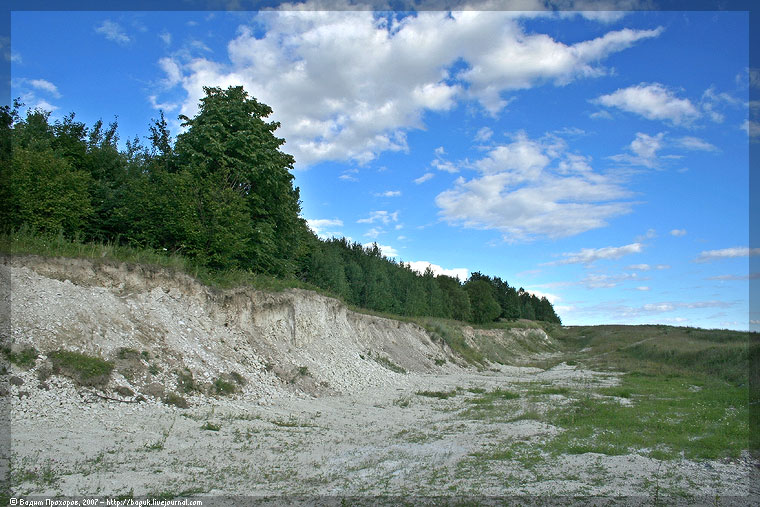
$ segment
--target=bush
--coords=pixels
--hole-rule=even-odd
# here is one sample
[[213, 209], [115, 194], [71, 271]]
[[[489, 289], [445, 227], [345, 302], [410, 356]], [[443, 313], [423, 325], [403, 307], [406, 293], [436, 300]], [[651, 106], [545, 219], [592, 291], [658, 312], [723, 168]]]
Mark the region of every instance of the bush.
[[165, 396], [162, 400], [164, 404], [170, 405], [185, 409], [188, 408], [189, 405], [186, 399], [180, 395], [175, 393], [170, 393]]

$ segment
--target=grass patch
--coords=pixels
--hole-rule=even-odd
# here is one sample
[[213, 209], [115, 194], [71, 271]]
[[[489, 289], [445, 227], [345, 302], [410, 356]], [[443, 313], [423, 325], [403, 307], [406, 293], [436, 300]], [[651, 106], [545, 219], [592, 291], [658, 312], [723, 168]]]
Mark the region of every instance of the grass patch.
[[373, 358], [379, 364], [385, 368], [396, 373], [402, 374], [406, 374], [408, 372], [404, 368], [396, 364], [388, 358], [383, 356], [377, 356]]
[[215, 394], [224, 396], [234, 394], [237, 390], [237, 386], [233, 383], [226, 380], [220, 377], [215, 380], [212, 387]]
[[2, 353], [10, 363], [24, 369], [30, 369], [35, 365], [38, 354], [38, 352], [33, 346], [25, 346], [19, 350], [15, 351], [10, 347], [2, 347]]
[[186, 394], [189, 394], [195, 392], [201, 392], [202, 390], [201, 386], [195, 381], [192, 373], [189, 369], [185, 369], [185, 370], [178, 372], [177, 386], [180, 391]]
[[175, 393], [169, 393], [162, 399], [163, 403], [168, 405], [175, 406], [179, 408], [185, 409], [189, 407], [189, 405], [186, 399], [180, 395]]
[[499, 389], [483, 393], [466, 401], [471, 405], [464, 410], [460, 414], [463, 418], [478, 420], [489, 420], [506, 422], [513, 416], [513, 412], [511, 408], [506, 405], [508, 401], [519, 398], [519, 394], [510, 391]]
[[201, 429], [210, 431], [214, 431], [218, 432], [221, 428], [221, 424], [215, 424], [209, 421], [207, 421], [201, 427]]
[[708, 379], [704, 388], [698, 391], [691, 389], [697, 379], [670, 375], [654, 376], [630, 374], [624, 377], [622, 386], [615, 388], [602, 388], [604, 394], [635, 398], [635, 407], [627, 407], [611, 400], [598, 399], [588, 396], [575, 401], [571, 406], [549, 412], [547, 419], [566, 430], [549, 443], [549, 449], [556, 454], [595, 452], [613, 455], [625, 454], [641, 449], [650, 449], [651, 457], [674, 459], [682, 454], [689, 459], [714, 459], [740, 456], [741, 451], [748, 448], [749, 434], [747, 391], [716, 379]]
[[62, 374], [71, 378], [77, 383], [81, 385], [103, 387], [109, 382], [111, 373], [114, 368], [114, 364], [97, 357], [89, 356], [81, 353], [63, 350], [57, 350], [47, 354], [53, 366], [53, 373], [58, 374]]
[[444, 319], [428, 318], [419, 318], [415, 321], [423, 327], [434, 341], [441, 340], [447, 344], [451, 350], [461, 357], [467, 362], [474, 365], [482, 365], [485, 359], [479, 351], [467, 344], [460, 328], [461, 324], [454, 321], [448, 321]]
[[457, 389], [450, 391], [419, 391], [414, 394], [419, 396], [435, 398], [442, 399], [447, 399], [453, 397], [457, 395]]

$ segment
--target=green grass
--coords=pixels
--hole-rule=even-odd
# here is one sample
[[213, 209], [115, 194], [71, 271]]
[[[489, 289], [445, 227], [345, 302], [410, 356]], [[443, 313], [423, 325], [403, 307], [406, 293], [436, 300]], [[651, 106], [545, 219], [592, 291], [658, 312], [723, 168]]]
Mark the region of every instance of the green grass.
[[457, 395], [457, 389], [450, 391], [419, 391], [414, 394], [419, 396], [435, 398], [442, 399], [447, 399], [453, 397]]
[[10, 363], [25, 369], [31, 368], [35, 365], [38, 354], [38, 352], [33, 346], [26, 346], [14, 353], [10, 347], [2, 347], [2, 353]]
[[[625, 376], [621, 387], [599, 389], [603, 393], [632, 398], [633, 406], [625, 406], [613, 400], [598, 399], [586, 396], [574, 401], [571, 406], [550, 411], [547, 419], [566, 430], [550, 442], [550, 449], [556, 453], [575, 453], [594, 452], [616, 455], [647, 448], [655, 457], [673, 459], [682, 455], [695, 459], [713, 459], [739, 456], [742, 450], [748, 448], [749, 431], [746, 389], [735, 387], [717, 379], [701, 379], [696, 377], [642, 374], [634, 372]], [[696, 381], [703, 384], [702, 390], [693, 390]]]
[[377, 356], [373, 358], [379, 364], [385, 368], [396, 373], [402, 374], [406, 374], [408, 372], [404, 368], [396, 364], [388, 358], [383, 356]]
[[515, 392], [499, 389], [488, 392], [484, 392], [474, 397], [467, 400], [467, 402], [470, 406], [464, 409], [460, 414], [463, 418], [475, 420], [482, 420], [494, 422], [503, 422], [507, 421], [514, 416], [514, 408], [509, 406], [507, 402], [517, 399], [521, 396]]
[[221, 428], [221, 425], [217, 424], [207, 421], [201, 427], [201, 429], [210, 431], [214, 431], [218, 432]]
[[53, 235], [36, 233], [27, 227], [22, 228], [9, 234], [5, 233], [0, 234], [0, 252], [13, 255], [35, 255], [43, 257], [59, 257], [88, 259], [96, 263], [121, 262], [141, 265], [145, 268], [158, 267], [190, 275], [205, 285], [218, 288], [230, 288], [248, 286], [261, 290], [277, 292], [293, 288], [301, 288], [329, 295], [325, 290], [300, 281], [294, 277], [282, 279], [238, 269], [214, 270], [198, 265], [186, 257], [161, 250], [123, 245], [111, 241], [105, 242], [84, 242], [77, 238], [67, 238], [61, 234]]
[[223, 379], [224, 378], [217, 378], [213, 384], [213, 390], [215, 394], [224, 396], [234, 394], [237, 390], [237, 386], [233, 383]]
[[434, 318], [418, 318], [413, 320], [420, 325], [426, 330], [433, 340], [441, 340], [447, 344], [453, 352], [457, 354], [467, 362], [474, 365], [482, 365], [485, 359], [481, 352], [469, 345], [466, 341], [460, 327], [462, 324], [457, 322], [444, 319]]
[[186, 399], [180, 395], [175, 393], [169, 393], [162, 399], [163, 403], [169, 405], [184, 409], [188, 408], [189, 405]]
[[81, 385], [92, 386], [103, 386], [107, 384], [110, 379], [110, 375], [114, 368], [114, 364], [97, 357], [90, 356], [76, 352], [61, 350], [56, 350], [48, 354], [48, 358], [52, 363], [54, 373], [68, 376]]

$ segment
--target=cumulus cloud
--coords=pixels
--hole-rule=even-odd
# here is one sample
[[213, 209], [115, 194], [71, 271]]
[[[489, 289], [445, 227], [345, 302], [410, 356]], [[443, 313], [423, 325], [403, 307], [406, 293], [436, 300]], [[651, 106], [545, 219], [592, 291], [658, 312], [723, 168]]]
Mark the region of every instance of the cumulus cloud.
[[679, 237], [685, 236], [687, 233], [688, 232], [684, 229], [674, 229], [670, 231], [670, 233], [672, 236]]
[[729, 258], [745, 257], [757, 255], [760, 255], [760, 248], [738, 247], [733, 247], [731, 248], [721, 249], [705, 251], [701, 252], [697, 258], [693, 261], [700, 263]]
[[446, 269], [438, 265], [425, 261], [414, 261], [407, 264], [411, 267], [411, 269], [421, 274], [425, 272], [428, 267], [432, 270], [434, 276], [444, 275], [460, 279], [461, 281], [465, 281], [469, 276], [469, 270], [466, 268], [460, 268]]
[[659, 163], [657, 152], [662, 149], [663, 143], [664, 133], [659, 133], [653, 136], [639, 132], [627, 148], [629, 152], [608, 157], [615, 162], [620, 163], [651, 168], [657, 167]]
[[475, 139], [476, 142], [487, 142], [491, 138], [493, 134], [493, 130], [488, 127], [481, 127], [476, 134]]
[[[642, 252], [643, 247], [642, 243], [634, 243], [618, 247], [588, 248], [582, 249], [578, 252], [562, 253], [564, 259], [547, 263], [551, 265], [584, 264], [589, 265], [598, 260], [611, 260], [618, 259], [626, 255]], [[642, 267], [648, 265], [638, 265]]]
[[391, 190], [379, 193], [375, 193], [374, 195], [378, 197], [396, 197], [401, 196], [401, 191], [389, 191]]
[[569, 152], [564, 141], [554, 135], [537, 140], [528, 138], [525, 133], [517, 133], [511, 143], [492, 147], [482, 159], [467, 163], [468, 167], [477, 171], [480, 175], [468, 180], [461, 176], [455, 182], [454, 187], [439, 194], [435, 200], [441, 215], [446, 221], [467, 227], [500, 230], [507, 241], [522, 240], [538, 235], [555, 238], [569, 236], [606, 225], [606, 219], [629, 212], [631, 204], [619, 200], [631, 195], [613, 177], [595, 172], [590, 165], [590, 158]]
[[420, 12], [413, 15], [375, 13], [368, 11], [281, 10], [256, 13], [253, 22], [256, 28], [242, 25], [237, 36], [228, 45], [229, 64], [202, 57], [182, 61], [182, 77], [178, 81], [169, 69], [167, 81], [182, 85], [187, 95], [180, 113], [193, 117], [205, 86], [243, 85], [256, 98], [274, 107], [273, 119], [283, 124], [278, 134], [287, 140], [286, 149], [295, 156], [299, 168], [327, 160], [351, 160], [365, 164], [382, 152], [407, 150], [406, 131], [423, 127], [424, 112], [449, 110], [462, 101], [473, 100], [490, 114], [499, 114], [512, 98], [503, 94], [547, 83], [562, 85], [577, 79], [599, 76], [607, 71], [600, 63], [610, 55], [661, 33], [662, 29], [611, 31], [597, 38], [566, 45], [545, 34], [524, 31], [519, 17], [527, 15], [511, 11]]
[[642, 116], [651, 120], [665, 120], [677, 125], [690, 123], [701, 115], [699, 111], [688, 99], [678, 98], [675, 93], [659, 83], [641, 84], [618, 90], [610, 94], [600, 96], [591, 102], [607, 107], [613, 107]]
[[105, 20], [101, 25], [95, 28], [96, 32], [105, 36], [109, 40], [125, 46], [131, 40], [122, 27], [117, 23], [110, 20]]

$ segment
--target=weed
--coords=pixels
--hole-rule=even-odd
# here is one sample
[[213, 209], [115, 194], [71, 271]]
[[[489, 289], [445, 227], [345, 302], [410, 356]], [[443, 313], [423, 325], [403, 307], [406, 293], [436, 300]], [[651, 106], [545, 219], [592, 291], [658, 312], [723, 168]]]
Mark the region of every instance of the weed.
[[153, 364], [151, 364], [148, 368], [148, 372], [152, 375], [157, 375], [160, 371], [159, 367], [157, 365]]
[[188, 369], [178, 372], [178, 379], [177, 383], [178, 389], [187, 394], [200, 391], [202, 390], [200, 386], [194, 380], [192, 372]]
[[13, 351], [11, 347], [3, 347], [2, 352], [9, 362], [21, 368], [28, 369], [32, 368], [35, 364], [38, 356], [38, 352], [33, 346], [26, 346], [17, 351]]
[[441, 399], [447, 399], [451, 397], [456, 396], [458, 390], [454, 390], [450, 391], [419, 391], [414, 394], [420, 396], [436, 398]]
[[117, 358], [122, 360], [135, 359], [140, 357], [140, 353], [136, 350], [129, 348], [123, 347], [117, 350]]
[[112, 371], [114, 367], [113, 363], [102, 359], [75, 352], [63, 350], [57, 350], [48, 354], [48, 357], [52, 363], [53, 367], [53, 373], [66, 375], [81, 385], [102, 387], [108, 383]]
[[408, 397], [403, 397], [398, 399], [394, 400], [393, 405], [402, 408], [406, 408], [410, 406], [411, 402], [410, 398]]
[[120, 395], [125, 397], [129, 397], [134, 396], [134, 392], [129, 388], [124, 386], [119, 386], [114, 389], [114, 392]]
[[234, 394], [237, 390], [236, 385], [221, 378], [217, 378], [213, 384], [213, 389], [216, 395], [227, 395]]
[[438, 358], [434, 359], [435, 366], [441, 366], [447, 363], [447, 360], [445, 359]]
[[221, 425], [212, 423], [210, 421], [206, 421], [202, 427], [201, 425], [201, 429], [211, 431], [217, 431], [217, 432], [221, 429]]
[[396, 373], [402, 374], [406, 374], [407, 370], [391, 361], [389, 358], [379, 355], [374, 358], [376, 362], [387, 369]]
[[297, 372], [299, 376], [310, 376], [310, 373], [307, 366], [301, 366], [297, 368]]
[[187, 400], [179, 394], [173, 393], [168, 393], [162, 400], [164, 404], [170, 405], [185, 409], [189, 407]]

